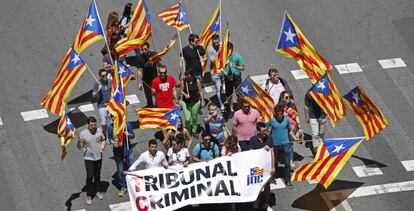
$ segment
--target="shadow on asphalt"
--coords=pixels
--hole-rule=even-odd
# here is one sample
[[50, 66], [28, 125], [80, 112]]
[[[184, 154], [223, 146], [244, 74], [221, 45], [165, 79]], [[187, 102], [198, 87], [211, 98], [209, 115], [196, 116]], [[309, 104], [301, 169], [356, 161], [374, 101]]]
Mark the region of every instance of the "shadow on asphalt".
[[[75, 127], [76, 128], [82, 127], [82, 126], [86, 125], [87, 121], [87, 116], [79, 110], [77, 109], [74, 110], [68, 113], [68, 116], [72, 123]], [[43, 125], [44, 130], [50, 133], [57, 134], [57, 129], [60, 119], [59, 117], [58, 119], [44, 126]]]
[[80, 197], [81, 192], [76, 192], [78, 193], [72, 193], [70, 197], [69, 197], [65, 203], [66, 209], [67, 210], [71, 210], [72, 208], [72, 201]]
[[92, 97], [92, 92], [93, 90], [92, 89], [87, 92], [75, 98], [68, 102], [68, 105], [72, 105], [83, 104], [87, 102], [94, 102], [93, 98]]
[[377, 161], [365, 158], [354, 155], [352, 155], [352, 157], [360, 160], [364, 163], [365, 166], [375, 166], [380, 168], [389, 167], [386, 164], [378, 162]]

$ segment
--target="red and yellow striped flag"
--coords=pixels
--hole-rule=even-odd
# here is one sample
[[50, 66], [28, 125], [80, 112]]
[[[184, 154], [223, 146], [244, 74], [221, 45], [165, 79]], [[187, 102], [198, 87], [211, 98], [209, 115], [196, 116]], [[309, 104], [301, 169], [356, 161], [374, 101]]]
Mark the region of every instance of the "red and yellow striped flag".
[[225, 37], [221, 46], [219, 50], [219, 52], [217, 56], [213, 70], [210, 72], [213, 74], [224, 72], [223, 71], [226, 64], [229, 51], [228, 47], [229, 37], [229, 28], [227, 28], [226, 32]]
[[67, 100], [71, 94], [78, 80], [85, 70], [86, 70], [87, 66], [75, 51], [71, 47], [66, 55], [54, 81], [50, 90], [40, 104], [45, 108], [56, 115], [62, 116], [65, 111]]
[[236, 90], [236, 93], [243, 98], [244, 101], [248, 103], [259, 111], [264, 122], [269, 122], [273, 116], [275, 104], [270, 96], [258, 85], [248, 76], [240, 85]]
[[163, 56], [173, 47], [177, 39], [178, 35], [178, 33], [175, 33], [175, 34], [171, 39], [166, 47], [159, 53], [150, 57], [147, 63], [152, 64], [153, 64], [160, 61]]
[[151, 128], [157, 128], [162, 130], [169, 129], [176, 129], [178, 122], [181, 109], [180, 105], [179, 107], [173, 108], [147, 108], [137, 109], [136, 111], [138, 115], [139, 125], [140, 129]]
[[217, 33], [220, 29], [220, 5], [218, 5], [202, 33], [201, 33], [199, 41], [200, 46], [201, 45], [206, 49], [207, 49], [211, 42], [212, 36]]
[[282, 25], [279, 40], [276, 51], [288, 58], [292, 58], [296, 60], [300, 67], [309, 77], [312, 83], [313, 84], [317, 82], [325, 73], [329, 72], [332, 68], [328, 61], [321, 56], [307, 39], [293, 20], [289, 14], [285, 13], [284, 19]]
[[63, 161], [65, 157], [67, 154], [67, 145], [71, 142], [74, 137], [75, 132], [75, 128], [71, 121], [66, 113], [64, 113], [61, 117], [58, 125], [57, 132], [58, 138], [60, 139], [61, 151], [61, 160]]
[[357, 86], [344, 96], [345, 102], [351, 109], [362, 126], [364, 130], [365, 136], [367, 140], [371, 138], [376, 134], [383, 130], [384, 128], [388, 126], [388, 120], [384, 115], [372, 102], [363, 89], [359, 86]]
[[115, 46], [116, 50], [120, 57], [125, 55], [129, 52], [139, 47], [147, 41], [151, 36], [152, 31], [151, 27], [151, 23], [149, 11], [146, 5], [145, 0], [138, 0], [136, 8], [132, 17], [130, 23], [127, 36], [119, 41]]
[[167, 9], [159, 13], [158, 16], [169, 26], [175, 27], [176, 29], [180, 31], [188, 27], [189, 27], [189, 22], [183, 7], [181, 3], [178, 3]]

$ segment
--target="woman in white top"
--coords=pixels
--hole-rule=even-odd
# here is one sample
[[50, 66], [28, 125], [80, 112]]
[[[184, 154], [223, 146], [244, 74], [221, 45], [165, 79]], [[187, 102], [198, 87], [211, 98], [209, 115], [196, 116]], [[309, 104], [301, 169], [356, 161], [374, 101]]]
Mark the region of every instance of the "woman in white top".
[[221, 154], [223, 156], [230, 156], [235, 153], [240, 152], [241, 152], [241, 148], [239, 144], [238, 143], [238, 139], [236, 136], [232, 135], [231, 135], [224, 141], [224, 145], [222, 149]]
[[190, 155], [188, 150], [189, 149], [184, 147], [184, 137], [182, 134], [178, 134], [175, 139], [171, 141], [172, 145], [172, 147], [168, 150], [167, 154], [168, 158], [168, 164], [171, 166], [186, 167], [189, 165], [189, 161]]

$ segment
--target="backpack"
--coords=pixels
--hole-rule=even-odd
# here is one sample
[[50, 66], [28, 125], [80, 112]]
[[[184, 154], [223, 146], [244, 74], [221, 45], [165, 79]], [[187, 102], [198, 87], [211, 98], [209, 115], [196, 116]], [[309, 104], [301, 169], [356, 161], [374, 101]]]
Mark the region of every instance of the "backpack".
[[[203, 145], [200, 141], [199, 146], [200, 149], [197, 156], [200, 160], [201, 158], [201, 154], [203, 150], [207, 151], [207, 150]], [[210, 142], [210, 150], [208, 150], [208, 151], [212, 150], [213, 152], [213, 160], [216, 156], [214, 152], [214, 147], [217, 145], [213, 142]], [[211, 145], [212, 143], [212, 147]]]

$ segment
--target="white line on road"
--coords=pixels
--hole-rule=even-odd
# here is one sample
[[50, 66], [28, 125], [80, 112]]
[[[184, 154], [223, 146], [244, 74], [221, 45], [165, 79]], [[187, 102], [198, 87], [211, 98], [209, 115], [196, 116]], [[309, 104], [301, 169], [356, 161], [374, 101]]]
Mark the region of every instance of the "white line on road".
[[82, 105], [78, 107], [71, 108], [68, 110], [72, 111], [76, 109], [77, 108], [82, 112], [86, 112], [95, 110], [94, 109], [94, 108], [92, 104], [85, 104], [87, 105]]
[[209, 86], [205, 87], [205, 91], [208, 93], [212, 93], [216, 91], [215, 86], [213, 85], [211, 86]]
[[263, 74], [259, 75], [251, 76], [251, 79], [255, 81], [259, 86], [263, 86], [261, 85], [264, 84], [265, 81], [268, 77], [268, 75], [266, 74]]
[[414, 160], [407, 160], [405, 161], [401, 161], [402, 164], [406, 170], [407, 171], [414, 171]]
[[0, 126], [3, 125], [3, 122], [0, 116]]
[[131, 210], [131, 206], [129, 201], [127, 202], [126, 202], [115, 204], [110, 204], [109, 206], [111, 210], [112, 211], [129, 211]]
[[385, 69], [395, 68], [402, 67], [406, 67], [406, 65], [404, 61], [400, 58], [393, 58], [395, 59], [390, 59], [378, 60], [378, 61], [384, 70]]
[[388, 193], [401, 192], [406, 191], [410, 191], [414, 190], [414, 181], [405, 181], [407, 182], [402, 182], [392, 183], [377, 185], [370, 186], [360, 187], [356, 189], [352, 192], [352, 190], [349, 190], [353, 193], [347, 197], [350, 198], [354, 198], [366, 196], [383, 194]]
[[317, 184], [319, 182], [315, 180], [308, 180], [308, 183], [311, 184]]
[[292, 70], [291, 73], [294, 77], [296, 80], [304, 79], [309, 78], [304, 71], [300, 70]]
[[38, 109], [40, 110], [35, 110], [23, 112], [21, 112], [22, 118], [23, 116], [24, 121], [29, 121], [39, 119], [47, 118], [49, 117], [47, 112], [46, 109]]
[[358, 166], [352, 167], [354, 171], [357, 175], [359, 177], [364, 177], [377, 175], [381, 175], [383, 174], [381, 170], [376, 166], [367, 166], [363, 165], [365, 166]]
[[133, 94], [132, 95], [128, 95], [127, 94], [126, 99], [129, 103], [130, 104], [136, 104], [140, 103], [140, 101], [137, 96], [138, 95]]
[[276, 181], [276, 184], [271, 183], [270, 185], [271, 189], [272, 190], [281, 189], [286, 188], [286, 186], [284, 182], [281, 178], [278, 178], [274, 181]]
[[335, 68], [338, 70], [339, 74], [345, 74], [359, 72], [364, 72], [358, 63], [348, 63], [350, 64], [345, 64], [335, 65]]

